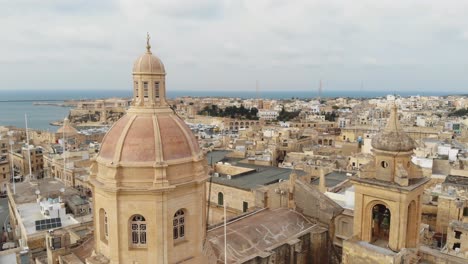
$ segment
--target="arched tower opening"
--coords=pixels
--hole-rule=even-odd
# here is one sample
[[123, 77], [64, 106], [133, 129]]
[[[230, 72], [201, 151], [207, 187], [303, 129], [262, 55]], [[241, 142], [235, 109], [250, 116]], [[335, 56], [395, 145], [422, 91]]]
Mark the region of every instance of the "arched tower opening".
[[371, 242], [377, 244], [388, 244], [390, 231], [391, 215], [389, 208], [382, 204], [376, 204], [372, 209], [372, 223], [371, 238]]

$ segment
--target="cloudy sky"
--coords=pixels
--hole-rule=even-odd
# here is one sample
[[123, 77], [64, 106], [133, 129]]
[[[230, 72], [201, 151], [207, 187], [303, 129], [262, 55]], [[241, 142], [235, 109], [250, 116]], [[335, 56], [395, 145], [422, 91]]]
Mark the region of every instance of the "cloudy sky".
[[131, 70], [134, 59], [145, 51], [146, 31], [150, 31], [153, 53], [159, 56], [166, 66], [169, 90], [254, 90], [257, 79], [262, 90], [316, 90], [320, 79], [324, 79], [325, 89], [340, 90], [368, 90], [400, 91], [407, 89], [414, 91], [468, 91], [468, 1], [432, 0], [413, 1], [407, 0], [360, 0], [354, 1], [314, 0], [76, 0], [0, 0], [0, 90], [57, 89], [94, 89], [125, 90], [131, 87]]

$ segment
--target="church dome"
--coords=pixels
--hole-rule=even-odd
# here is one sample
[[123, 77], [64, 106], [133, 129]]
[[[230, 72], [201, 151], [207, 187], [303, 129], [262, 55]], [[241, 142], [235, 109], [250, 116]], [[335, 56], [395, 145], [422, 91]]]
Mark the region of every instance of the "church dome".
[[415, 146], [413, 139], [403, 132], [387, 132], [383, 131], [385, 132], [380, 133], [373, 137], [372, 142], [372, 147], [375, 149], [394, 152], [405, 151], [409, 151], [414, 150]]
[[133, 70], [133, 74], [158, 74], [165, 75], [165, 68], [161, 60], [156, 56], [152, 54], [151, 50], [151, 46], [149, 43], [149, 36], [148, 36], [146, 49], [147, 49], [146, 53], [142, 55], [139, 58], [138, 57], [134, 63]]
[[[147, 52], [136, 60], [133, 75], [134, 83], [139, 83], [134, 88], [134, 96], [132, 106], [128, 109], [126, 114], [113, 125], [102, 140], [100, 151], [96, 159], [97, 163], [106, 167], [116, 167], [121, 169], [130, 168], [138, 169], [149, 168], [158, 170], [162, 168], [169, 169], [195, 163], [203, 163], [204, 158], [203, 153], [198, 146], [198, 142], [190, 129], [185, 123], [169, 106], [165, 98], [165, 72], [162, 62], [151, 53], [148, 35]], [[137, 177], [145, 177], [145, 172], [126, 176], [120, 179], [124, 181]], [[166, 173], [164, 177], [170, 180], [183, 175], [179, 170], [178, 175], [174, 173]]]
[[144, 165], [152, 166], [153, 164], [162, 162], [169, 163], [172, 161], [189, 158], [197, 158], [200, 154], [198, 143], [190, 129], [179, 117], [172, 113], [153, 115], [155, 114], [135, 114], [129, 113], [114, 124], [103, 139], [99, 155], [97, 160], [113, 162], [113, 164]]
[[396, 105], [392, 109], [392, 110], [386, 126], [383, 131], [380, 132], [372, 138], [371, 144], [374, 149], [393, 152], [404, 152], [413, 150], [415, 147], [415, 143], [413, 139], [406, 133], [401, 129], [400, 124], [398, 118]]
[[165, 68], [163, 64], [159, 58], [155, 56], [150, 52], [149, 53], [147, 52], [139, 57], [134, 63], [133, 70], [133, 74], [160, 74], [164, 75], [166, 72], [165, 73]]

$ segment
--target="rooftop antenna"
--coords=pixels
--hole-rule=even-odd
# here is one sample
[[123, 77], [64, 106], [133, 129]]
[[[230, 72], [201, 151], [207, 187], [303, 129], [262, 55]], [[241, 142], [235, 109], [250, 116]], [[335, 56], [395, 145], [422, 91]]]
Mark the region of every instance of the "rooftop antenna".
[[224, 201], [224, 197], [223, 196], [224, 212], [224, 263], [227, 264], [227, 215], [226, 211], [227, 205], [226, 201]]
[[25, 122], [27, 142], [26, 142], [28, 154], [28, 158], [29, 172], [29, 178], [32, 179], [32, 174], [31, 159], [31, 155], [29, 145], [29, 141], [28, 124], [27, 115], [25, 112]]
[[256, 96], [257, 102], [259, 99], [259, 83], [257, 79], [256, 81]]
[[318, 99], [319, 103], [321, 101], [322, 93], [322, 81], [321, 79], [319, 83], [318, 94]]
[[66, 177], [66, 145], [65, 130], [66, 120], [67, 118], [64, 119], [63, 130], [63, 162], [63, 172], [62, 181], [65, 181]]
[[[14, 168], [12, 159], [13, 155], [13, 147], [14, 141], [10, 138], [9, 142], [10, 146], [10, 155], [9, 160], [11, 164], [10, 163], [11, 171], [11, 175], [13, 182], [13, 194], [16, 194], [15, 177]], [[10, 136], [11, 138], [11, 135]]]

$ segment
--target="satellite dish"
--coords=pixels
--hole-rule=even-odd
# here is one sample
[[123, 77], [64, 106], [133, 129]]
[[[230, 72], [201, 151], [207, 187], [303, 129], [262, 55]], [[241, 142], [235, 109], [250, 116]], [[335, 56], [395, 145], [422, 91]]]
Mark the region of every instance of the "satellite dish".
[[41, 193], [40, 190], [36, 190], [35, 193], [37, 195], [39, 195]]
[[64, 189], [63, 187], [58, 190], [62, 193], [66, 192], [65, 191], [65, 187]]

